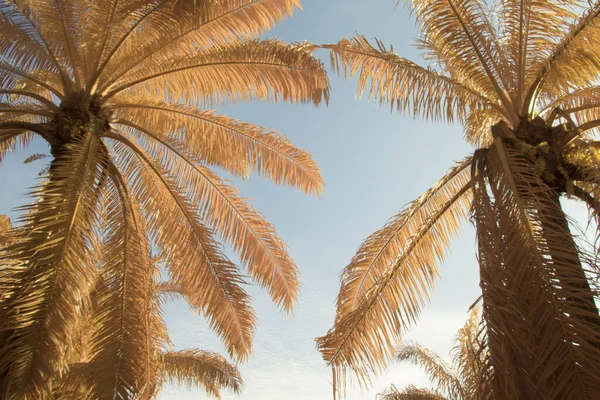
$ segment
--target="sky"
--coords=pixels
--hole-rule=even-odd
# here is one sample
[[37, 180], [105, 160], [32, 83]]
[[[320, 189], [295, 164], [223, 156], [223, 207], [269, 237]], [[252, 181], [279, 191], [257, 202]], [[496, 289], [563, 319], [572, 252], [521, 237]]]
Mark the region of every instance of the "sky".
[[[330, 69], [331, 95], [328, 106], [276, 104], [258, 102], [219, 108], [222, 113], [284, 133], [298, 146], [312, 153], [321, 168], [327, 189], [321, 198], [309, 197], [294, 189], [278, 186], [259, 177], [253, 177], [238, 186], [276, 227], [279, 234], [288, 244], [301, 273], [302, 288], [294, 315], [282, 315], [259, 287], [250, 288], [258, 318], [253, 356], [239, 368], [245, 383], [241, 397], [224, 391], [224, 400], [303, 399], [332, 399], [331, 374], [316, 347], [314, 338], [325, 334], [333, 323], [340, 273], [364, 239], [445, 174], [453, 164], [474, 150], [464, 142], [461, 126], [417, 120], [355, 96], [356, 83], [335, 75]], [[342, 36], [351, 37], [357, 32], [369, 38], [375, 37], [392, 46], [398, 55], [422, 62], [414, 45], [417, 30], [406, 6], [395, 7], [396, 0], [303, 0], [303, 8], [267, 34], [290, 42], [306, 40], [319, 44], [336, 43]], [[406, 340], [416, 340], [448, 359], [454, 335], [467, 319], [469, 306], [480, 296], [474, 230], [468, 221], [453, 246], [451, 255], [440, 268], [441, 277], [418, 323], [406, 335]], [[23, 195], [35, 182], [35, 178], [47, 159], [24, 165], [23, 160], [34, 153], [47, 152], [44, 143], [36, 142], [26, 150], [9, 156], [0, 169], [0, 212], [15, 217], [14, 208], [27, 202]], [[190, 312], [183, 301], [173, 301], [166, 306], [165, 315], [170, 335], [177, 349], [198, 348], [226, 352], [203, 318]], [[407, 363], [391, 362], [387, 372], [374, 380], [370, 388], [349, 387], [347, 400], [372, 399], [392, 384], [400, 388], [410, 383], [418, 387], [429, 386], [426, 378], [418, 368]], [[160, 400], [208, 399], [201, 391], [168, 384], [159, 395]], [[586, 219], [582, 206], [567, 204], [568, 209], [579, 219]], [[329, 54], [320, 49], [316, 54], [329, 67]]]

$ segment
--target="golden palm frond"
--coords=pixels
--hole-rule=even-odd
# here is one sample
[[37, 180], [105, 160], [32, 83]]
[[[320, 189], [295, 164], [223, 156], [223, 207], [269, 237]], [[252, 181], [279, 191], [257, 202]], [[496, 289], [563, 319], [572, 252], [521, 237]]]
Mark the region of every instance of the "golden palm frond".
[[548, 37], [552, 39], [556, 37], [560, 38], [538, 63], [537, 67], [532, 67], [533, 76], [529, 83], [525, 106], [530, 108], [522, 110], [526, 112], [531, 111], [538, 96], [556, 98], [564, 95], [571, 90], [581, 88], [595, 83], [599, 74], [597, 65], [600, 60], [600, 49], [594, 45], [590, 45], [600, 33], [600, 1], [591, 1], [584, 5], [579, 3], [580, 8], [585, 7], [585, 11], [560, 34]]
[[412, 0], [411, 7], [423, 33], [429, 40], [436, 43], [436, 48], [447, 48], [452, 49], [440, 54], [446, 61], [448, 65], [459, 66], [461, 83], [468, 82], [471, 87], [477, 88], [489, 98], [497, 102], [508, 119], [513, 120], [517, 117], [512, 107], [508, 93], [511, 87], [511, 77], [506, 74], [504, 68], [506, 61], [503, 53], [498, 44], [484, 10], [486, 6], [485, 2], [480, 0]]
[[235, 175], [245, 177], [254, 171], [278, 183], [296, 187], [309, 194], [320, 194], [323, 189], [323, 182], [316, 164], [309, 154], [295, 147], [283, 136], [259, 126], [245, 123], [217, 114], [212, 111], [200, 111], [196, 108], [183, 105], [132, 97], [110, 104], [115, 111], [115, 123], [127, 126], [156, 140], [163, 141], [166, 147], [171, 147], [186, 155], [189, 161], [218, 166]]
[[383, 393], [378, 396], [378, 400], [447, 400], [447, 398], [440, 394], [435, 391], [429, 389], [417, 388], [411, 385], [401, 390], [399, 390], [393, 386]]
[[483, 322], [481, 318], [481, 311], [479, 307], [474, 307], [471, 312], [469, 318], [463, 327], [458, 331], [455, 342], [455, 346], [452, 350], [453, 354], [452, 361], [462, 382], [463, 392], [468, 393], [471, 398], [476, 399], [485, 398], [486, 391], [485, 384], [487, 380], [487, 351], [485, 343], [482, 337], [485, 333]]
[[342, 275], [342, 286], [338, 298], [338, 306], [335, 325], [325, 336], [317, 339], [318, 346], [324, 357], [333, 368], [338, 381], [342, 382], [347, 369], [354, 370], [362, 383], [366, 383], [368, 370], [381, 370], [392, 351], [396, 341], [403, 330], [416, 320], [421, 307], [428, 298], [428, 293], [438, 276], [437, 265], [444, 258], [451, 241], [455, 236], [462, 221], [466, 218], [470, 205], [470, 159], [466, 159], [452, 170], [437, 184], [390, 221], [384, 228], [370, 236], [363, 244]]
[[131, 198], [124, 188], [117, 186], [119, 193], [112, 193], [106, 220], [111, 235], [106, 242], [101, 262], [104, 287], [99, 296], [92, 323], [99, 327], [94, 333], [90, 345], [92, 353], [90, 368], [93, 372], [94, 396], [99, 399], [127, 399], [156, 385], [156, 382], [146, 382], [146, 377], [157, 361], [156, 357], [148, 359], [147, 355], [155, 350], [147, 343], [147, 337], [152, 334], [144, 318], [151, 314], [149, 291], [153, 283], [154, 273], [149, 256], [149, 246], [143, 234], [145, 230], [136, 204], [132, 203]]
[[422, 346], [418, 343], [409, 343], [402, 344], [396, 353], [396, 360], [401, 361], [408, 360], [424, 369], [430, 381], [435, 384], [439, 391], [447, 393], [450, 399], [464, 399], [468, 397], [465, 389], [462, 384], [456, 371], [452, 370], [450, 366], [445, 363], [443, 359], [432, 351]]
[[[155, 398], [162, 386], [170, 381], [192, 387], [204, 389], [208, 394], [220, 398], [220, 389], [229, 389], [238, 394], [243, 386], [238, 368], [216, 353], [194, 349], [179, 351], [169, 350], [172, 346], [162, 315], [162, 307], [167, 295], [178, 293], [187, 299], [192, 296], [172, 281], [159, 282], [161, 273], [156, 257], [142, 256], [145, 266], [140, 268], [148, 272], [140, 274], [142, 282], [135, 277], [121, 276], [122, 287], [119, 291], [123, 307], [110, 307], [110, 301], [119, 300], [118, 294], [111, 299], [106, 287], [116, 283], [109, 275], [111, 271], [119, 270], [109, 263], [110, 253], [100, 263], [101, 273], [97, 275], [88, 306], [83, 310], [78, 329], [73, 337], [74, 347], [78, 347], [80, 351], [71, 353], [68, 358], [68, 370], [59, 379], [54, 379], [50, 398], [63, 399], [76, 399], [129, 398], [133, 396], [144, 399]], [[106, 323], [106, 319], [128, 319], [137, 315], [133, 307], [145, 308], [145, 318], [136, 322], [130, 321], [122, 324]], [[116, 351], [130, 352], [136, 346], [146, 347], [135, 352], [138, 359], [113, 360]], [[107, 213], [122, 218], [122, 205], [111, 195], [112, 203], [107, 205]], [[118, 335], [121, 325], [136, 328], [132, 331], [125, 330]], [[130, 224], [112, 227], [118, 229], [130, 229]], [[130, 365], [139, 365], [140, 370], [129, 370]], [[141, 300], [139, 305], [127, 300], [136, 298]], [[104, 366], [95, 365], [102, 361], [106, 362]], [[138, 381], [130, 380], [133, 373]], [[138, 283], [142, 286], [126, 287]], [[99, 346], [100, 341], [108, 342]], [[106, 250], [111, 251], [109, 243]], [[134, 224], [133, 229], [140, 227]]]
[[454, 354], [452, 367], [448, 365], [435, 353], [417, 343], [405, 343], [399, 349], [396, 355], [397, 361], [409, 360], [423, 368], [428, 376], [429, 380], [436, 385], [436, 389], [418, 389], [411, 385], [400, 391], [393, 386], [385, 392], [380, 395], [382, 400], [409, 399], [425, 399], [429, 398], [442, 399], [459, 399], [466, 400], [482, 398], [482, 361], [486, 356], [485, 348], [481, 347], [479, 326], [481, 325], [479, 308], [474, 308], [464, 327], [460, 329], [455, 339], [456, 345], [453, 350]]
[[242, 387], [242, 380], [236, 367], [228, 362], [223, 357], [216, 353], [199, 350], [183, 350], [167, 352], [162, 355], [162, 360], [165, 377], [180, 384], [190, 387], [202, 387], [209, 393], [220, 399], [220, 388], [232, 389], [236, 394], [239, 393]]
[[[185, 50], [188, 55], [197, 51], [198, 46], [209, 47], [214, 44], [225, 43], [243, 38], [258, 37], [282, 19], [290, 16], [297, 2], [293, 0], [228, 0], [211, 3], [196, 3], [189, 1], [175, 2], [163, 1], [150, 3], [137, 19], [128, 20], [127, 8], [117, 8], [118, 12], [112, 15], [113, 24], [123, 23], [127, 33], [112, 46], [112, 50], [104, 55], [99, 72], [107, 71], [99, 77], [99, 86], [105, 86], [108, 79], [117, 79], [132, 69], [144, 64], [152, 57], [164, 57], [175, 51]], [[107, 17], [98, 15], [91, 20], [100, 27]], [[169, 30], [165, 31], [162, 26], [169, 26]]]
[[[190, 302], [204, 313], [214, 330], [222, 337], [230, 354], [241, 359], [246, 358], [251, 350], [251, 342], [255, 317], [250, 304], [250, 299], [243, 287], [245, 282], [238, 267], [229, 260], [215, 241], [212, 232], [202, 223], [197, 211], [186, 197], [181, 187], [175, 184], [172, 174], [155, 163], [145, 150], [128, 140], [131, 149], [137, 152], [133, 155], [128, 154], [116, 139], [125, 140], [122, 136], [115, 136], [115, 162], [132, 184], [132, 195], [146, 203], [145, 210], [148, 230], [155, 243], [169, 256], [169, 274], [175, 282], [192, 295]], [[156, 202], [148, 202], [151, 197]]]
[[9, 240], [9, 236], [11, 233], [13, 228], [12, 225], [10, 218], [6, 215], [0, 214], [0, 248], [3, 249], [7, 247], [7, 243]]
[[[292, 45], [276, 40], [250, 40], [224, 45], [211, 47], [204, 50], [197, 50], [191, 54], [148, 59], [142, 70], [131, 70], [119, 80], [111, 83], [101, 93], [107, 100], [114, 97], [118, 98], [121, 93], [147, 96], [164, 88], [194, 102], [200, 101], [202, 105], [230, 101], [245, 101], [256, 99], [296, 102], [312, 102], [318, 105], [327, 94], [327, 83], [323, 66], [312, 55], [313, 45], [304, 42]], [[194, 86], [188, 83], [195, 82]]]
[[332, 54], [332, 64], [337, 71], [342, 70], [350, 78], [359, 73], [358, 92], [361, 96], [366, 91], [369, 98], [377, 98], [382, 103], [389, 103], [391, 107], [417, 115], [423, 115], [428, 119], [452, 121], [456, 118], [464, 118], [469, 108], [496, 107], [493, 100], [454, 79], [432, 70], [425, 68], [394, 54], [392, 48], [388, 49], [378, 40], [376, 48], [361, 36], [349, 40], [343, 38], [338, 44], [321, 46], [329, 49]]
[[[159, 385], [150, 379], [157, 364], [146, 350], [151, 348], [151, 325], [158, 321], [147, 283], [153, 273], [146, 253], [148, 245], [166, 254], [169, 276], [189, 294], [188, 302], [204, 314], [236, 359], [248, 358], [256, 319], [245, 289], [244, 272], [225, 257], [216, 236], [233, 245], [253, 279], [265, 288], [284, 310], [290, 310], [298, 293], [297, 269], [273, 226], [235, 190], [208, 168], [214, 165], [243, 178], [254, 171], [278, 183], [293, 186], [309, 194], [320, 194], [324, 185], [318, 168], [309, 154], [293, 146], [285, 137], [271, 130], [237, 121], [200, 107], [255, 99], [321, 104], [330, 94], [325, 68], [312, 54], [315, 46], [308, 43], [287, 44], [277, 40], [259, 40], [255, 38], [294, 12], [297, 0], [233, 0], [200, 2], [193, 0], [0, 0], [0, 52], [0, 163], [7, 152], [27, 145], [34, 134], [48, 142], [53, 158], [43, 186], [33, 194], [35, 200], [14, 245], [7, 250], [17, 263], [6, 268], [11, 278], [3, 280], [0, 392], [4, 397], [51, 396], [54, 385], [71, 363], [86, 363], [95, 397], [149, 396]], [[69, 331], [88, 328], [95, 331], [92, 354], [84, 354], [85, 344], [69, 347]], [[101, 288], [92, 289], [99, 270], [106, 276]], [[99, 311], [88, 322], [91, 301]], [[129, 338], [137, 330], [139, 337]]]

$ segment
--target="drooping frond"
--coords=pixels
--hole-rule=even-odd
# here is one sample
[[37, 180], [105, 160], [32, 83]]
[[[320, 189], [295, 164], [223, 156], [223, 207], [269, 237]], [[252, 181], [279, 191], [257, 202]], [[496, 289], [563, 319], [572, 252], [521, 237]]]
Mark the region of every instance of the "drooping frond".
[[143, 69], [130, 71], [116, 82], [112, 82], [102, 93], [106, 99], [117, 96], [115, 100], [119, 100], [118, 94], [122, 92], [149, 97], [151, 93], [161, 93], [158, 99], [164, 98], [163, 91], [165, 87], [169, 93], [176, 93], [192, 102], [200, 101], [204, 104], [212, 104], [216, 102], [243, 101], [258, 99], [293, 102], [311, 102], [319, 104], [328, 98], [328, 84], [324, 66], [311, 55], [315, 46], [308, 43], [299, 43], [292, 45], [276, 40], [248, 40], [195, 51], [194, 54], [153, 58], [145, 63]]
[[220, 398], [220, 389], [229, 389], [238, 394], [240, 393], [243, 383], [242, 379], [237, 368], [217, 353], [198, 350], [184, 350], [167, 352], [162, 355], [163, 369], [166, 378], [185, 386], [191, 387], [204, 388], [208, 394]]
[[587, 280], [581, 268], [578, 254], [555, 193], [540, 179], [531, 161], [507, 147], [498, 137], [490, 151], [478, 151], [473, 164], [474, 194], [474, 217], [477, 229], [483, 298], [483, 314], [486, 322], [490, 356], [494, 369], [492, 391], [511, 398], [529, 398], [534, 397], [576, 399], [593, 399], [599, 386], [600, 334], [592, 313], [597, 313]]
[[98, 151], [99, 143], [96, 137], [89, 135], [65, 148], [64, 153], [54, 163], [47, 182], [31, 195], [37, 199], [30, 208], [16, 245], [9, 249], [12, 257], [19, 261], [14, 272], [19, 275], [18, 287], [14, 287], [2, 310], [3, 331], [0, 337], [0, 389], [5, 399], [42, 396], [48, 385], [47, 377], [61, 373], [65, 369], [55, 357], [57, 350], [64, 347], [72, 325], [77, 317], [77, 308], [93, 267], [88, 256], [88, 243], [94, 240], [89, 235], [97, 200], [92, 194], [100, 174], [100, 166], [104, 162], [102, 153]]
[[468, 395], [463, 387], [457, 372], [452, 370], [450, 366], [445, 363], [438, 355], [417, 343], [408, 342], [401, 345], [396, 354], [397, 361], [409, 360], [414, 364], [420, 366], [425, 372], [431, 382], [435, 384], [439, 391], [446, 393], [450, 398], [457, 399], [459, 398], [466, 399]]
[[447, 400], [446, 397], [431, 389], [427, 389], [417, 388], [411, 385], [410, 385], [405, 388], [401, 390], [399, 390], [393, 386], [385, 392], [378, 396], [378, 400]]
[[202, 224], [197, 211], [187, 200], [182, 189], [176, 185], [168, 172], [154, 162], [145, 150], [128, 140], [126, 146], [113, 140], [111, 144], [112, 153], [119, 170], [129, 179], [132, 195], [143, 205], [150, 235], [158, 247], [168, 255], [169, 265], [169, 273], [174, 281], [189, 293], [195, 295], [187, 299], [196, 307], [203, 311], [211, 326], [221, 337], [231, 355], [243, 359], [249, 355], [255, 317], [249, 303], [250, 299], [242, 286], [245, 282], [238, 268], [226, 258], [212, 236], [212, 232]]
[[390, 221], [384, 228], [370, 236], [363, 244], [343, 273], [335, 325], [325, 336], [317, 339], [318, 346], [325, 359], [333, 368], [338, 382], [342, 382], [347, 369], [354, 372], [362, 384], [367, 382], [369, 372], [379, 372], [392, 352], [400, 334], [415, 321], [438, 274], [437, 265], [444, 258], [452, 238], [456, 236], [460, 223], [466, 218], [470, 204], [470, 158], [456, 167], [435, 186], [409, 205], [404, 211]]
[[391, 107], [415, 115], [422, 115], [427, 119], [452, 121], [456, 118], [464, 118], [469, 111], [485, 107], [496, 107], [493, 100], [452, 78], [418, 65], [393, 53], [393, 49], [388, 49], [379, 41], [376, 48], [361, 36], [349, 40], [343, 39], [335, 45], [321, 46], [330, 49], [332, 56], [332, 64], [336, 70], [342, 69], [348, 78], [359, 74], [358, 91], [360, 95], [367, 92], [369, 98], [374, 98], [383, 103], [389, 103]]
[[137, 206], [125, 187], [120, 187], [120, 183], [115, 182], [113, 192], [108, 195], [112, 203], [108, 205], [106, 220], [110, 235], [103, 250], [102, 266], [103, 290], [99, 295], [98, 303], [93, 316], [93, 323], [96, 327], [91, 340], [92, 358], [90, 362], [91, 379], [95, 397], [99, 399], [128, 399], [154, 387], [157, 383], [146, 379], [158, 359], [147, 358], [147, 354], [157, 351], [148, 344], [147, 336], [151, 334], [145, 320], [146, 316], [151, 313], [151, 303], [150, 292], [154, 277], [154, 273], [149, 256], [149, 246], [144, 235], [145, 231]]
[[251, 276], [262, 286], [266, 288], [273, 300], [287, 310], [291, 310], [297, 295], [298, 287], [297, 268], [287, 253], [287, 247], [283, 241], [278, 238], [274, 229], [257, 210], [250, 206], [240, 195], [236, 189], [226, 184], [216, 175], [201, 164], [188, 161], [189, 156], [178, 151], [170, 146], [166, 146], [169, 151], [157, 146], [154, 141], [142, 136], [138, 140], [148, 152], [151, 157], [169, 173], [174, 185], [187, 188], [186, 197], [192, 204], [198, 204], [199, 217], [208, 224], [213, 231], [232, 244], [233, 248], [247, 267]]
[[295, 147], [283, 135], [255, 125], [245, 123], [208, 111], [201, 111], [196, 108], [178, 104], [132, 97], [110, 105], [116, 110], [115, 117], [121, 118], [132, 127], [141, 127], [137, 131], [154, 137], [184, 154], [189, 161], [206, 163], [220, 167], [237, 176], [248, 176], [251, 170], [277, 183], [296, 187], [309, 194], [319, 194], [323, 189], [323, 181], [316, 163], [308, 153]]

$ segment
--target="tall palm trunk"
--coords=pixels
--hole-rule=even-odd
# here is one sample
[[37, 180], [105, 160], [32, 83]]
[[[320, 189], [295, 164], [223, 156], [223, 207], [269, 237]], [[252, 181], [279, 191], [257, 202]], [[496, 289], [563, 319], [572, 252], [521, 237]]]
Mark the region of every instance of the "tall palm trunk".
[[474, 218], [477, 229], [482, 292], [490, 358], [494, 372], [489, 386], [496, 398], [593, 399], [598, 389], [594, 377], [599, 367], [591, 361], [599, 351], [598, 313], [577, 252], [577, 247], [570, 232], [556, 192], [543, 182], [530, 158], [497, 141], [493, 149], [477, 151], [473, 166], [474, 192]]
[[[600, 315], [595, 300], [596, 294], [589, 285], [589, 281], [579, 256], [580, 252], [576, 244], [570, 231], [568, 221], [560, 203], [559, 194], [555, 193], [552, 199], [558, 212], [542, 216], [542, 226], [545, 237], [552, 235], [557, 226], [564, 234], [562, 235], [563, 241], [560, 249], [550, 248], [550, 253], [553, 260], [556, 264], [565, 264], [573, 266], [568, 277], [560, 276], [560, 270], [556, 272], [558, 282], [568, 280], [571, 286], [574, 290], [568, 300], [578, 304], [580, 309], [584, 311], [581, 315], [574, 316], [587, 322], [595, 328], [600, 330]], [[600, 341], [595, 345], [600, 347]]]

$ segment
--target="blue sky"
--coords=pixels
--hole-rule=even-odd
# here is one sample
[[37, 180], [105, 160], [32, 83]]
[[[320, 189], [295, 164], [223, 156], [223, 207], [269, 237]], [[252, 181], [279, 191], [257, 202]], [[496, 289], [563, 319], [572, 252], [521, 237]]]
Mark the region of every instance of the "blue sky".
[[[473, 150], [463, 142], [461, 127], [443, 124], [427, 123], [404, 116], [355, 96], [356, 83], [331, 74], [332, 95], [328, 107], [263, 103], [241, 104], [219, 109], [223, 113], [282, 132], [298, 146], [311, 152], [321, 167], [327, 188], [321, 199], [306, 196], [296, 190], [278, 186], [255, 176], [240, 186], [244, 194], [265, 214], [288, 244], [301, 273], [302, 289], [294, 317], [281, 315], [259, 288], [251, 289], [259, 322], [255, 338], [254, 353], [249, 362], [240, 367], [245, 383], [243, 395], [238, 397], [226, 392], [223, 399], [331, 399], [331, 376], [315, 346], [314, 337], [323, 335], [333, 323], [335, 299], [339, 288], [339, 274], [365, 237], [380, 227], [406, 204], [435, 183], [453, 164]], [[359, 32], [369, 38], [377, 37], [387, 44], [393, 44], [396, 53], [416, 61], [420, 60], [413, 45], [417, 30], [406, 6], [395, 7], [395, 0], [303, 0], [303, 8], [267, 35], [290, 41], [308, 40], [315, 43], [332, 43]], [[467, 309], [479, 295], [474, 233], [468, 222], [454, 245], [452, 254], [441, 268], [442, 277], [418, 325], [407, 335], [447, 357], [452, 339], [467, 317]], [[31, 154], [46, 151], [43, 143], [37, 142], [27, 150], [8, 157], [0, 170], [0, 212], [15, 216], [13, 208], [26, 202], [22, 195], [31, 186], [44, 161], [23, 165], [22, 161]], [[223, 352], [223, 347], [202, 318], [189, 312], [184, 302], [173, 302], [166, 307], [166, 318], [171, 336], [178, 349], [197, 347]], [[424, 387], [427, 383], [419, 369], [409, 365], [392, 363], [388, 372], [375, 381], [371, 390], [349, 389], [348, 400], [371, 399], [391, 384], [401, 387], [409, 383]], [[206, 398], [202, 392], [168, 385], [158, 398], [165, 400]], [[329, 65], [329, 54], [321, 50], [315, 53]], [[585, 215], [582, 207], [569, 206], [577, 216]]]

